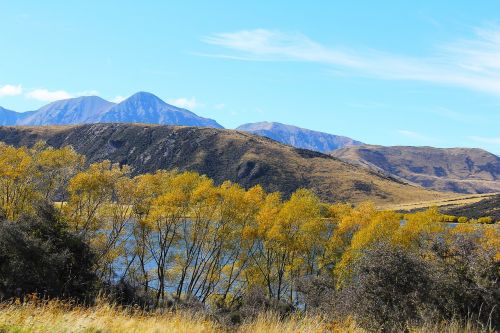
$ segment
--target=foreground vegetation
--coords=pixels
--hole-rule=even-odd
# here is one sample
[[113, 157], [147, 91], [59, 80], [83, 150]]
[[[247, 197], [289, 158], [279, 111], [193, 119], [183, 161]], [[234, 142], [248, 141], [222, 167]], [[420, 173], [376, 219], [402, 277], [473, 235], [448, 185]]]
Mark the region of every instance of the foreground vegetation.
[[[55, 301], [45, 302], [30, 302], [22, 304], [4, 304], [0, 306], [0, 332], [11, 333], [52, 332], [56, 333], [65, 332], [106, 333], [134, 332], [139, 333], [158, 332], [181, 333], [223, 333], [228, 332], [251, 333], [320, 333], [324, 332], [361, 333], [367, 332], [350, 319], [342, 322], [329, 320], [323, 317], [307, 315], [296, 315], [284, 318], [274, 313], [262, 313], [253, 319], [245, 322], [239, 326], [230, 328], [222, 326], [215, 318], [195, 312], [183, 311], [160, 313], [146, 312], [136, 308], [127, 308], [112, 306], [106, 303], [91, 307], [81, 307]], [[415, 333], [432, 333], [436, 332], [451, 333], [482, 333], [493, 332], [493, 330], [479, 327], [470, 321], [461, 322], [451, 321], [438, 323], [426, 322], [419, 326], [409, 326], [408, 330]]]
[[[267, 193], [258, 186], [246, 190], [229, 181], [217, 186], [207, 177], [191, 172], [164, 171], [134, 176], [126, 165], [115, 165], [107, 161], [86, 166], [84, 159], [70, 148], [52, 149], [41, 143], [30, 149], [0, 145], [0, 298], [7, 300], [24, 299], [34, 293], [40, 297], [72, 300], [74, 307], [61, 303], [24, 304], [6, 303], [1, 310], [0, 320], [8, 330], [25, 329], [28, 320], [63, 331], [66, 323], [83, 322], [82, 330], [124, 331], [128, 324], [140, 331], [161, 325], [181, 330], [183, 320], [193, 330], [272, 331], [272, 327], [290, 327], [291, 331], [326, 331], [337, 327], [341, 330], [396, 331], [417, 327], [424, 331], [433, 325], [468, 325], [478, 330], [495, 330], [499, 324], [500, 233], [492, 219], [484, 219], [481, 224], [464, 222], [451, 229], [445, 222], [451, 219], [434, 209], [402, 216], [394, 211], [378, 211], [372, 203], [364, 203], [354, 207], [348, 204], [323, 204], [311, 191], [300, 189], [284, 200], [279, 193]], [[126, 307], [95, 306], [97, 295], [104, 293], [112, 303]], [[41, 325], [36, 331], [52, 330]]]

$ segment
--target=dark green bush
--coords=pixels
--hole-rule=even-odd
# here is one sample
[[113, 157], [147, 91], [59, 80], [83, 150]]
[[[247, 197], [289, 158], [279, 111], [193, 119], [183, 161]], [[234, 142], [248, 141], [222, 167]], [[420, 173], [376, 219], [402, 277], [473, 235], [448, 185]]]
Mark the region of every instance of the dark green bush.
[[0, 220], [0, 298], [22, 297], [28, 294], [35, 293], [43, 297], [73, 298], [83, 300], [94, 292], [97, 280], [94, 271], [94, 256], [86, 243], [80, 238], [69, 231], [67, 225], [61, 221], [58, 213], [52, 205], [45, 203], [38, 203], [35, 215], [23, 216], [16, 221]]
[[371, 331], [403, 331], [409, 322], [416, 322], [419, 318], [419, 307], [430, 299], [432, 281], [428, 265], [417, 256], [403, 249], [382, 243], [378, 243], [366, 250], [352, 268], [352, 275], [350, 280], [341, 292], [340, 301], [346, 314], [353, 314], [360, 325]]

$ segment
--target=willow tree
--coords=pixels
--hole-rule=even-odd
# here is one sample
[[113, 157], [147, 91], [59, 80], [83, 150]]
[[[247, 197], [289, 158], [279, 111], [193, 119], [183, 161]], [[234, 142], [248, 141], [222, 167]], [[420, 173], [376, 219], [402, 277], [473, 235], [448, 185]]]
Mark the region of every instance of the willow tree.
[[170, 172], [163, 170], [159, 170], [152, 174], [145, 174], [134, 177], [133, 182], [133, 188], [132, 217], [134, 222], [132, 228], [132, 241], [133, 239], [132, 252], [128, 259], [129, 262], [127, 274], [132, 276], [133, 280], [138, 282], [142, 286], [145, 293], [149, 291], [150, 284], [157, 271], [151, 268], [153, 259], [152, 255], [155, 251], [151, 241], [155, 227], [150, 218], [155, 200], [169, 189], [169, 185], [176, 172]]
[[33, 159], [37, 176], [36, 181], [44, 199], [48, 201], [66, 201], [66, 189], [71, 178], [75, 176], [78, 172], [83, 170], [85, 161], [85, 157], [79, 154], [70, 146], [63, 147], [59, 149], [52, 148], [44, 142], [38, 142], [31, 150], [33, 154]]
[[236, 184], [226, 182], [220, 186], [221, 198], [220, 214], [216, 224], [216, 239], [218, 244], [217, 256], [220, 278], [221, 281], [218, 301], [222, 304], [231, 303], [240, 297], [245, 286], [245, 282], [241, 277], [250, 264], [250, 258], [255, 248], [255, 239], [253, 231], [256, 227], [257, 222], [256, 218], [265, 197], [265, 193], [261, 186], [255, 186], [246, 191]]
[[63, 214], [72, 228], [91, 244], [99, 260], [99, 270], [101, 274], [112, 274], [112, 262], [120, 256], [121, 252], [119, 248], [123, 245], [122, 238], [130, 211], [130, 194], [128, 190], [130, 185], [128, 178], [130, 171], [129, 167], [122, 167], [107, 160], [102, 162], [92, 164], [85, 170], [78, 173], [70, 180], [68, 188], [69, 199], [62, 208]]
[[0, 206], [8, 220], [15, 220], [18, 216], [24, 212], [32, 211], [31, 202], [41, 197], [41, 193], [37, 187], [35, 181], [37, 177], [36, 170], [33, 162], [33, 158], [28, 149], [23, 147], [17, 148], [0, 143]]
[[256, 244], [256, 250], [252, 255], [253, 269], [249, 271], [250, 284], [262, 284], [266, 287], [269, 297], [281, 299], [287, 291], [291, 302], [293, 298], [293, 280], [302, 274], [309, 274], [315, 269], [318, 256], [321, 252], [319, 239], [325, 230], [326, 225], [321, 217], [320, 201], [311, 191], [301, 189], [292, 194], [291, 198], [283, 203], [279, 194], [274, 193], [267, 196], [257, 217], [258, 224], [257, 233], [260, 239]]

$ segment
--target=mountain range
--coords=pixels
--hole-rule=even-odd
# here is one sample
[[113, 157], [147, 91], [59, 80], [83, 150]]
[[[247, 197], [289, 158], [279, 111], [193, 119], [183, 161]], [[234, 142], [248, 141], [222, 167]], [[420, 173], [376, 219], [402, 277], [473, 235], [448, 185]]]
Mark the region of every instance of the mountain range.
[[192, 112], [166, 103], [153, 94], [145, 92], [139, 92], [121, 102], [116, 104], [105, 100], [97, 96], [85, 96], [53, 102], [35, 111], [21, 113], [0, 108], [0, 125], [62, 125], [109, 122], [128, 123], [138, 122], [143, 123], [178, 125], [223, 128], [214, 120], [198, 116]]
[[248, 132], [273, 139], [273, 140], [299, 148], [313, 150], [325, 153], [348, 146], [362, 145], [363, 143], [344, 136], [340, 136], [311, 130], [275, 122], [256, 122], [242, 125], [235, 129], [238, 130]]
[[[399, 146], [388, 147], [369, 145], [347, 137], [320, 132], [275, 122], [259, 122], [241, 125], [231, 132], [236, 136], [252, 134], [267, 138], [267, 142], [281, 143], [298, 148], [326, 153], [349, 164], [358, 166], [400, 181], [440, 191], [450, 191], [462, 193], [483, 193], [500, 191], [500, 157], [480, 149], [458, 148], [409, 147]], [[20, 113], [0, 107], [0, 126], [74, 125], [97, 123], [137, 123], [208, 127], [222, 129], [223, 127], [214, 120], [201, 117], [190, 111], [170, 105], [151, 93], [139, 92], [119, 103], [113, 103], [96, 96], [87, 96], [57, 101], [42, 107], [38, 110]], [[290, 179], [282, 179], [283, 182], [293, 181], [299, 184], [303, 184], [296, 175]], [[288, 191], [292, 187], [285, 185], [279, 187]], [[186, 149], [182, 154], [191, 154]], [[195, 141], [204, 139], [192, 137]], [[201, 166], [195, 170], [204, 170]], [[204, 154], [201, 150], [198, 154]]]
[[[95, 123], [138, 123], [159, 124], [224, 128], [214, 120], [201, 117], [190, 111], [170, 105], [151, 93], [139, 92], [116, 104], [97, 96], [85, 96], [52, 102], [35, 111], [23, 112], [17, 112], [0, 107], [0, 125], [7, 126], [21, 125], [25, 126], [42, 125], [65, 125]], [[294, 126], [279, 123], [261, 122], [241, 125], [237, 130], [248, 132], [267, 137], [295, 147], [313, 150], [325, 153], [343, 147], [362, 144], [362, 143], [347, 137], [314, 131]]]
[[0, 106], [0, 125], [4, 126], [15, 125], [19, 123], [19, 121], [33, 113], [31, 112], [27, 112], [21, 113], [6, 109]]

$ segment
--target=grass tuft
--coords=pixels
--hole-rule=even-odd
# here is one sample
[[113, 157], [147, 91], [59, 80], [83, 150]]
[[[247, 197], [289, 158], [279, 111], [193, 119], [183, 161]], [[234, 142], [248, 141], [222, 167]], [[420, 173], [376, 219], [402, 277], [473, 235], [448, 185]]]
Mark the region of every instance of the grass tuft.
[[[245, 322], [238, 328], [225, 328], [201, 313], [186, 311], [157, 313], [146, 312], [136, 308], [125, 308], [105, 303], [101, 303], [92, 307], [75, 306], [74, 304], [52, 300], [21, 303], [17, 302], [5, 303], [0, 304], [0, 333], [43, 333], [47, 332], [60, 333], [117, 333], [122, 332], [145, 333], [158, 333], [162, 332], [175, 333], [226, 333], [230, 332], [247, 333], [341, 333], [361, 333], [366, 331], [357, 326], [355, 322], [349, 318], [339, 322], [330, 320], [317, 316], [296, 314], [284, 319], [273, 313], [263, 313], [253, 320]], [[476, 326], [470, 321], [464, 323], [459, 321], [450, 322], [429, 322], [419, 327], [409, 327], [408, 332], [419, 333], [443, 332], [448, 333], [489, 333], [493, 330]]]

